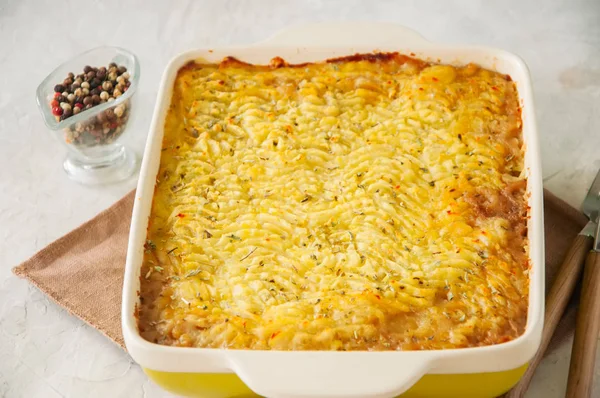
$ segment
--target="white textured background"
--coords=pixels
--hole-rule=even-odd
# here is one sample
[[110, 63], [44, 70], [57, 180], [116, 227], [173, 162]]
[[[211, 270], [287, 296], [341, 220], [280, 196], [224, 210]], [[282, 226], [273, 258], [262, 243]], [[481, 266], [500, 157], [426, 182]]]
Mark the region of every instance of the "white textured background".
[[[257, 42], [290, 25], [316, 21], [357, 20], [396, 22], [417, 30], [431, 41], [478, 44], [503, 48], [521, 55], [531, 68], [537, 103], [546, 187], [578, 207], [600, 164], [600, 0], [496, 1], [234, 1], [68, 1], [0, 0], [0, 397], [12, 398], [101, 397], [167, 397], [147, 379], [141, 371], [120, 348], [46, 299], [40, 292], [10, 274], [11, 268], [106, 207], [136, 185], [134, 180], [105, 188], [87, 188], [68, 181], [61, 169], [64, 151], [46, 129], [36, 108], [34, 96], [37, 84], [59, 63], [89, 48], [105, 44], [123, 46], [140, 56], [142, 77], [133, 122], [125, 139], [139, 154], [143, 148], [160, 76], [169, 58], [181, 51], [196, 47], [214, 47]], [[569, 343], [546, 359], [535, 378], [528, 398], [563, 397], [568, 368]], [[600, 384], [597, 380], [595, 394], [600, 397]]]

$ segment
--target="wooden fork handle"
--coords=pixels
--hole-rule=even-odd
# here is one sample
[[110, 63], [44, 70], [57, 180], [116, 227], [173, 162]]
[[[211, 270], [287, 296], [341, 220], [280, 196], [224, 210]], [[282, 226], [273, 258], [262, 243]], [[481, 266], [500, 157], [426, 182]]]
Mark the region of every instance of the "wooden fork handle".
[[546, 298], [544, 326], [540, 345], [536, 354], [530, 362], [527, 370], [519, 382], [512, 390], [507, 393], [506, 398], [521, 398], [525, 395], [537, 367], [542, 359], [565, 309], [580, 275], [586, 255], [591, 249], [593, 242], [593, 238], [586, 236], [578, 235], [574, 240], [563, 262], [554, 278], [553, 283]]
[[581, 294], [577, 317], [575, 333], [571, 356], [566, 398], [586, 398], [591, 396], [598, 338], [600, 330], [600, 252], [590, 252], [587, 257], [584, 274]]

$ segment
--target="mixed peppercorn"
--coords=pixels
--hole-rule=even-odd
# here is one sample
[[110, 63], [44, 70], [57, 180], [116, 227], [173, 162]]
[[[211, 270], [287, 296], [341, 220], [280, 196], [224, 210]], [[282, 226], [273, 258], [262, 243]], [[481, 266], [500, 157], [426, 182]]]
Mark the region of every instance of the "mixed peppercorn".
[[[85, 66], [82, 74], [75, 75], [70, 72], [62, 83], [54, 86], [54, 96], [50, 103], [53, 114], [58, 121], [62, 121], [98, 105], [115, 101], [127, 91], [131, 84], [130, 75], [125, 66], [110, 63], [108, 67], [97, 67]], [[91, 146], [113, 142], [123, 131], [129, 116], [130, 104], [128, 100], [118, 105], [110, 108], [83, 121], [70, 126], [65, 129], [65, 139], [67, 143], [72, 144]]]

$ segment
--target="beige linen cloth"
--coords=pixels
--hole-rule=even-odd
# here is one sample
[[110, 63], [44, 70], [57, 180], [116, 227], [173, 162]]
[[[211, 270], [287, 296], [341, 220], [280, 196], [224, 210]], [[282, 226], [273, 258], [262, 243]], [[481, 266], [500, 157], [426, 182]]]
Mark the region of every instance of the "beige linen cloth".
[[30, 259], [13, 269], [15, 274], [26, 279], [50, 297], [53, 301], [101, 332], [125, 349], [121, 328], [121, 296], [128, 237], [135, 192], [131, 192], [116, 203], [79, 227], [55, 241], [37, 253]]
[[[53, 300], [124, 348], [120, 318], [121, 293], [129, 229], [135, 192], [131, 192], [112, 206], [65, 236], [57, 240], [14, 269], [15, 274], [26, 279], [45, 293]], [[546, 254], [546, 279], [548, 288], [573, 239], [583, 227], [587, 220], [585, 216], [546, 190], [544, 194]], [[558, 327], [548, 352], [572, 332], [574, 326], [576, 309], [573, 299]]]

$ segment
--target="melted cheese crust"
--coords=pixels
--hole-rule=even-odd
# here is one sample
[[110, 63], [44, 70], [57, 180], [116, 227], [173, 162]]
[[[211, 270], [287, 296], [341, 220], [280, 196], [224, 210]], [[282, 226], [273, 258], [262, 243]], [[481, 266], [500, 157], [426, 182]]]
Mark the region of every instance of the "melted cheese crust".
[[508, 77], [473, 65], [458, 67], [428, 63], [394, 53], [361, 55], [306, 65], [289, 65], [277, 58], [268, 66], [249, 65], [228, 57], [220, 65], [190, 64], [179, 70], [165, 126], [165, 133], [142, 270], [141, 304], [138, 310], [140, 332], [147, 340], [165, 345], [278, 350], [384, 350], [440, 349], [496, 344], [516, 338], [524, 331], [528, 304], [527, 215], [520, 112], [515, 86]]

